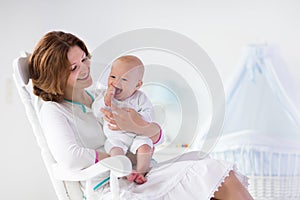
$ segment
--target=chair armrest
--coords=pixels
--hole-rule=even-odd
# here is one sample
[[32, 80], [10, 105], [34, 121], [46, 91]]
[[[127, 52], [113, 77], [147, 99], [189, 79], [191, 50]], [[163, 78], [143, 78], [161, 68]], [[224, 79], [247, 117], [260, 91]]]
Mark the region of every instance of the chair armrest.
[[132, 170], [132, 165], [130, 160], [125, 156], [114, 156], [112, 157], [106, 158], [91, 166], [87, 168], [80, 170], [73, 170], [75, 171], [69, 170], [64, 168], [58, 164], [53, 164], [52, 168], [54, 177], [59, 180], [72, 181], [83, 181], [90, 180], [90, 179], [108, 171], [117, 177], [120, 177], [125, 176], [130, 174]]

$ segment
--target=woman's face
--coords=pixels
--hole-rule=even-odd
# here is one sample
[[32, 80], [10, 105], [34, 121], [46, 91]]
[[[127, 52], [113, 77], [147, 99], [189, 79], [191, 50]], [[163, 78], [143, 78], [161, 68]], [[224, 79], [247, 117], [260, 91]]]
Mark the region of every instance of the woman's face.
[[73, 89], [71, 90], [78, 89], [83, 89], [89, 87], [92, 83], [92, 79], [90, 73], [90, 60], [85, 53], [80, 47], [76, 46], [70, 48], [68, 53], [67, 55], [68, 59], [71, 64], [71, 66], [69, 66], [71, 72], [68, 78], [67, 83], [66, 89]]

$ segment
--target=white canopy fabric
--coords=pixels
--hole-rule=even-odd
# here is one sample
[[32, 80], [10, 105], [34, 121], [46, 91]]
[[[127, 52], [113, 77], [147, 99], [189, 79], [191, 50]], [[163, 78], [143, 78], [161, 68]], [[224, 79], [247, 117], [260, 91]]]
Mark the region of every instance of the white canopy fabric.
[[[266, 45], [250, 45], [245, 48], [236, 75], [226, 91], [226, 99], [225, 118], [222, 135], [211, 154], [213, 157], [233, 161], [242, 172], [252, 177], [254, 181], [253, 176], [270, 177], [274, 176], [279, 177], [290, 176], [300, 177], [300, 136], [300, 101], [298, 88], [291, 76], [279, 53], [278, 48]], [[299, 191], [298, 187], [291, 190], [290, 193], [294, 195], [294, 190]], [[298, 179], [293, 181], [299, 185]], [[285, 190], [285, 184], [281, 189]], [[273, 183], [271, 178], [269, 183]]]
[[300, 97], [299, 89], [290, 75], [288, 69], [281, 58], [279, 54], [278, 48], [266, 45], [250, 45], [245, 48], [241, 61], [238, 67], [238, 71], [235, 77], [227, 89], [226, 109], [226, 113], [223, 131], [223, 136], [227, 135], [231, 133], [246, 130], [253, 130], [262, 132], [267, 136], [274, 138], [281, 138], [290, 141], [300, 140]]

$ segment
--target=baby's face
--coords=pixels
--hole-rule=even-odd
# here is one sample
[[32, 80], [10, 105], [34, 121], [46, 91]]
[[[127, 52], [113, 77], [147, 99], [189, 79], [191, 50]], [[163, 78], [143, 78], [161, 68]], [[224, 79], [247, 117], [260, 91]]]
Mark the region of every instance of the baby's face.
[[129, 97], [137, 90], [141, 87], [142, 84], [141, 77], [142, 79], [141, 70], [138, 70], [138, 66], [137, 66], [132, 63], [125, 62], [119, 61], [115, 61], [117, 62], [114, 62], [109, 76], [108, 83], [109, 87], [111, 84], [115, 89], [115, 94], [114, 98], [121, 101], [124, 100]]

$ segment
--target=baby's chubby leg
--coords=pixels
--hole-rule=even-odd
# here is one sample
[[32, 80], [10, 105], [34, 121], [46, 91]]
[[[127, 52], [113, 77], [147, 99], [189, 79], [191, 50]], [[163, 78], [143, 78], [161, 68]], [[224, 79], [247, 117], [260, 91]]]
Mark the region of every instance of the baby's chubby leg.
[[[118, 147], [114, 147], [110, 150], [110, 154], [111, 156], [124, 155], [124, 152], [122, 148]], [[128, 181], [133, 182], [131, 181], [135, 181], [136, 177], [137, 179], [138, 173], [134, 170], [130, 173], [132, 174], [130, 174], [126, 177]]]
[[149, 145], [145, 144], [144, 144], [137, 149], [136, 154], [136, 170], [133, 170], [131, 174], [128, 177], [127, 175], [127, 180], [131, 182], [133, 181], [138, 184], [142, 184], [146, 182], [148, 180], [145, 178], [145, 174], [149, 171], [150, 166], [150, 162], [153, 154], [153, 150]]
[[137, 175], [135, 179], [133, 180], [138, 184], [142, 184], [146, 182], [148, 180], [145, 178], [145, 174], [149, 171], [151, 158], [152, 158], [152, 153], [153, 155], [152, 149], [149, 145], [145, 144], [138, 148], [136, 153], [137, 155], [137, 167], [136, 172], [137, 170]]
[[110, 155], [113, 156], [120, 155], [124, 155], [124, 152], [122, 148], [118, 147], [113, 147], [110, 151]]

